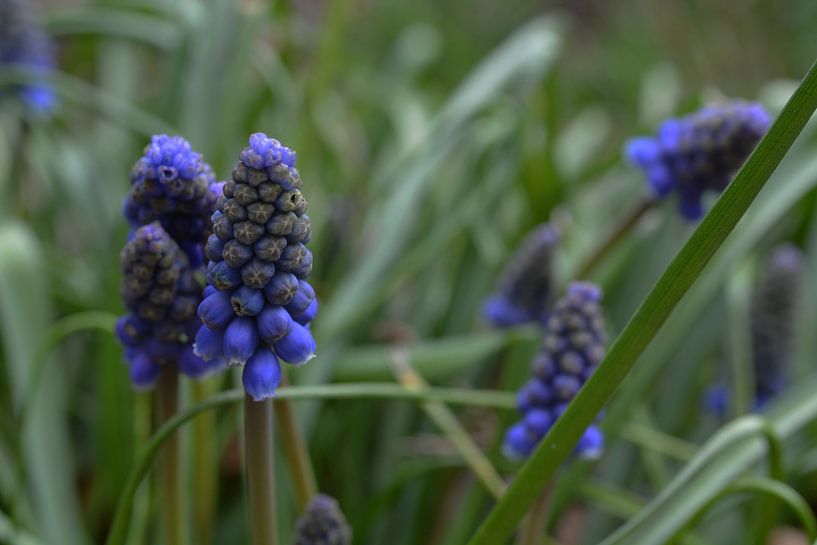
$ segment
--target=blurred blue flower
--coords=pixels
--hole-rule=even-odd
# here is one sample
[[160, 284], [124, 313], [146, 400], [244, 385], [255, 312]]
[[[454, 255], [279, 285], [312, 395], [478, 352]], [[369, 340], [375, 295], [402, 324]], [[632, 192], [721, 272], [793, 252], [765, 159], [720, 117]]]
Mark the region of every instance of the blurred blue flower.
[[[55, 65], [55, 58], [52, 40], [39, 25], [35, 23], [22, 0], [0, 0], [0, 65], [17, 65], [34, 71], [35, 75], [44, 74], [53, 69]], [[57, 103], [56, 95], [51, 87], [43, 81], [35, 82], [17, 87], [17, 92], [28, 107], [35, 112], [45, 114], [50, 113], [55, 107]]]
[[130, 368], [132, 381], [137, 388], [147, 388], [153, 385], [163, 365], [178, 364], [181, 371], [190, 376], [197, 378], [223, 366], [223, 360], [213, 359], [207, 362], [192, 353], [192, 340], [200, 324], [196, 316], [201, 290], [194, 277], [187, 258], [158, 222], [137, 229], [121, 251], [120, 260], [124, 277], [121, 289], [121, 296], [129, 312], [118, 320], [116, 326], [117, 336], [125, 346], [125, 358]]
[[336, 500], [327, 495], [319, 494], [310, 502], [305, 511], [298, 519], [292, 541], [292, 545], [352, 545], [352, 532]]
[[316, 317], [318, 305], [314, 289], [306, 280], [312, 268], [312, 255], [306, 246], [312, 234], [306, 201], [300, 191], [302, 184], [295, 163], [295, 153], [267, 135], [258, 133], [252, 135], [228, 181], [224, 184], [217, 201], [217, 210], [212, 214], [213, 233], [209, 236], [204, 251], [207, 258], [207, 280], [212, 288], [197, 310], [203, 323], [196, 337], [195, 350], [203, 359], [224, 358], [230, 366], [243, 366], [243, 383], [246, 391], [255, 401], [273, 397], [281, 377], [280, 360], [296, 366], [305, 364], [315, 355], [316, 345], [308, 324]]
[[680, 213], [689, 220], [698, 220], [703, 214], [702, 196], [708, 190], [719, 192], [723, 191], [772, 123], [770, 116], [759, 103], [737, 100], [720, 105], [707, 106], [686, 117], [669, 119], [660, 126], [656, 136], [633, 138], [626, 145], [625, 154], [632, 163], [644, 170], [650, 188], [657, 198], [663, 198], [673, 191], [678, 194]]
[[[800, 288], [804, 274], [804, 258], [802, 250], [789, 243], [776, 246], [766, 261], [752, 299], [750, 319], [754, 385], [754, 409], [758, 410], [778, 395], [789, 385], [791, 378], [791, 358], [796, 321], [797, 306], [800, 295]], [[704, 404], [707, 409], [720, 416], [725, 415], [730, 397], [729, 388], [724, 384], [716, 384], [705, 393]]]
[[201, 154], [194, 152], [188, 142], [179, 136], [155, 135], [144, 151], [144, 155], [135, 163], [130, 176], [132, 187], [125, 200], [123, 212], [133, 228], [156, 221], [160, 222], [165, 230], [184, 251], [193, 267], [197, 268], [203, 264], [203, 247], [211, 228], [210, 217], [215, 209], [216, 200], [221, 186], [215, 182], [213, 170], [202, 158]]
[[488, 298], [483, 305], [483, 316], [492, 326], [502, 328], [530, 322], [538, 322], [542, 323], [546, 320], [551, 293], [553, 256], [561, 235], [553, 223], [545, 223], [536, 227], [529, 233], [509, 260], [495, 293]]
[[[533, 451], [592, 373], [605, 354], [606, 335], [601, 306], [602, 292], [598, 286], [584, 282], [574, 282], [568, 288], [566, 295], [557, 301], [547, 322], [546, 331], [542, 346], [532, 364], [532, 377], [518, 392], [518, 408], [523, 415], [522, 420], [507, 430], [502, 450], [509, 459], [518, 460], [526, 458]], [[603, 435], [597, 426], [591, 425], [585, 432], [575, 449], [576, 454], [585, 458], [598, 458], [603, 449]]]

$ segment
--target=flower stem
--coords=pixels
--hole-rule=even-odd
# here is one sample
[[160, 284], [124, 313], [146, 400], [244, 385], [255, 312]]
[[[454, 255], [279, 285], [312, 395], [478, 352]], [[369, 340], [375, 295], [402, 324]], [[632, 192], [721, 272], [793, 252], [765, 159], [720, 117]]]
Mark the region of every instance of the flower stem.
[[245, 394], [245, 427], [244, 432], [247, 486], [249, 498], [251, 541], [251, 545], [274, 545], [278, 544], [277, 533], [274, 468], [272, 400], [254, 401]]
[[[214, 412], [203, 414], [195, 421], [193, 433], [194, 455], [195, 494], [194, 500], [194, 542], [200, 545], [207, 545], [212, 542], [213, 526], [215, 515], [218, 483], [217, 458], [217, 449], [215, 433], [216, 420]], [[215, 392], [214, 384], [206, 381], [195, 381], [193, 385], [193, 398], [195, 403], [199, 403], [205, 400]]]
[[544, 488], [531, 509], [522, 525], [518, 543], [520, 545], [540, 545], [544, 542], [548, 514], [549, 502], [549, 498], [552, 488], [552, 484]]
[[583, 262], [574, 278], [579, 279], [587, 279], [595, 269], [615, 246], [618, 242], [622, 240], [638, 222], [644, 214], [652, 208], [658, 201], [654, 196], [644, 196], [636, 202], [626, 215], [620, 222]]
[[[164, 537], [166, 545], [182, 545], [183, 539], [180, 486], [179, 455], [179, 435], [174, 433], [164, 444], [159, 454], [159, 476], [163, 505], [162, 511], [163, 515]], [[157, 412], [157, 429], [173, 418], [178, 411], [178, 372], [175, 366], [167, 366], [161, 371], [156, 388]]]
[[[282, 448], [290, 470], [295, 490], [298, 512], [304, 512], [307, 506], [317, 493], [317, 486], [314, 472], [308, 450], [295, 418], [291, 402], [285, 399], [275, 399], [274, 404], [275, 417], [279, 430], [279, 436], [282, 440]], [[287, 385], [286, 374], [282, 378], [282, 386]]]

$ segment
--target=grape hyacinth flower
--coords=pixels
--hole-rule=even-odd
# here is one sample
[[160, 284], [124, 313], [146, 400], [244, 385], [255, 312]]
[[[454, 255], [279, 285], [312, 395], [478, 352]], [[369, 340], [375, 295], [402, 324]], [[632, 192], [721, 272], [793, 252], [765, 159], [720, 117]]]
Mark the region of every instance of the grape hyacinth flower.
[[144, 151], [144, 155], [133, 166], [130, 176], [132, 186], [124, 205], [124, 213], [133, 228], [158, 220], [169, 235], [184, 251], [193, 267], [197, 268], [203, 265], [203, 247], [211, 230], [210, 217], [214, 211], [220, 185], [215, 182], [213, 170], [202, 158], [201, 154], [194, 152], [188, 142], [180, 136], [155, 135]]
[[[37, 74], [45, 73], [53, 68], [55, 64], [53, 45], [51, 39], [39, 25], [35, 23], [22, 0], [0, 0], [0, 65], [15, 65], [32, 70]], [[49, 113], [56, 105], [57, 101], [53, 89], [44, 82], [32, 82], [16, 87], [15, 91], [32, 111], [40, 113]]]
[[130, 378], [137, 388], [153, 387], [162, 366], [177, 364], [182, 372], [193, 377], [199, 377], [221, 365], [223, 361], [213, 360], [206, 363], [193, 353], [191, 341], [199, 326], [196, 311], [201, 292], [185, 255], [159, 224], [155, 222], [137, 229], [121, 251], [120, 258], [124, 279], [121, 288], [121, 294], [129, 312], [117, 321], [116, 330], [118, 337], [125, 346], [125, 358], [130, 368]]
[[[575, 282], [569, 286], [566, 294], [555, 304], [546, 326], [546, 332], [541, 349], [532, 362], [532, 377], [518, 392], [518, 409], [523, 415], [523, 419], [507, 430], [502, 451], [512, 460], [521, 460], [530, 455], [589, 377], [605, 354], [606, 333], [601, 307], [602, 291], [595, 283]], [[597, 458], [601, 453], [603, 446], [603, 436], [597, 425], [590, 425], [575, 448], [575, 453], [584, 458]]]
[[305, 512], [299, 517], [292, 541], [292, 545], [350, 545], [352, 541], [352, 532], [336, 500], [327, 495], [319, 494], [308, 505]]
[[495, 327], [504, 328], [524, 323], [534, 322], [545, 323], [551, 294], [553, 255], [560, 239], [559, 229], [552, 223], [545, 223], [534, 228], [526, 237], [510, 259], [499, 283], [496, 293], [489, 297], [483, 305], [483, 315], [488, 322]]
[[739, 169], [770, 126], [771, 118], [760, 103], [737, 100], [723, 104], [708, 106], [686, 117], [669, 119], [660, 126], [655, 137], [642, 137], [630, 139], [624, 153], [630, 161], [645, 172], [648, 184], [655, 197], [662, 198], [674, 191], [679, 195], [679, 212], [689, 220], [697, 220], [703, 215], [702, 196], [708, 190], [720, 192], [726, 188], [735, 172]]
[[311, 237], [310, 217], [306, 214], [307, 203], [300, 190], [302, 183], [295, 165], [295, 153], [261, 132], [251, 136], [217, 202], [217, 211], [212, 215], [213, 231], [206, 243], [208, 294], [197, 310], [203, 324], [196, 337], [195, 352], [206, 360], [223, 357], [230, 366], [243, 366], [243, 382], [246, 392], [256, 401], [273, 397], [281, 378], [280, 360], [299, 367], [314, 357], [316, 346], [308, 325], [317, 315], [318, 304], [313, 287], [305, 280], [312, 270], [312, 255], [305, 245]]
[[[750, 326], [754, 381], [754, 410], [760, 409], [780, 393], [790, 382], [791, 360], [797, 304], [804, 270], [802, 251], [794, 245], [783, 244], [776, 247], [766, 261], [753, 295], [750, 313]], [[707, 390], [704, 400], [705, 408], [719, 416], [725, 416], [730, 397], [730, 390], [725, 383], [717, 383]]]
[[757, 407], [761, 407], [785, 388], [790, 377], [791, 359], [797, 304], [800, 295], [799, 288], [803, 274], [803, 254], [798, 248], [790, 244], [783, 244], [774, 250], [766, 263], [760, 282], [754, 294], [750, 313], [752, 352], [754, 365], [755, 391], [755, 402]]

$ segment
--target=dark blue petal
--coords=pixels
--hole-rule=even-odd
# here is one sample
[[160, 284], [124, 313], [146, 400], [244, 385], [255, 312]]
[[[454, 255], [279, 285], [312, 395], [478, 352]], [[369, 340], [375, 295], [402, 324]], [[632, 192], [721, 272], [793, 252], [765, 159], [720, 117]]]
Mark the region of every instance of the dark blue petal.
[[225, 330], [223, 347], [223, 351], [226, 361], [229, 366], [240, 366], [245, 364], [255, 351], [259, 343], [259, 339], [254, 320], [249, 318], [240, 317], [232, 320]]
[[289, 364], [297, 366], [304, 365], [315, 356], [316, 344], [311, 332], [303, 326], [294, 321], [291, 331], [282, 339], [274, 343], [273, 346], [278, 357]]
[[262, 346], [256, 352], [247, 362], [242, 373], [242, 381], [246, 392], [255, 402], [274, 397], [277, 388], [281, 380], [281, 371], [279, 362], [274, 353], [267, 346]]
[[224, 329], [235, 316], [230, 296], [227, 292], [216, 291], [203, 300], [198, 309], [198, 316], [205, 325], [212, 329]]
[[262, 340], [269, 344], [276, 342], [286, 336], [292, 329], [293, 325], [293, 321], [289, 313], [282, 307], [275, 305], [268, 305], [259, 315], [257, 319], [257, 323], [259, 334]]

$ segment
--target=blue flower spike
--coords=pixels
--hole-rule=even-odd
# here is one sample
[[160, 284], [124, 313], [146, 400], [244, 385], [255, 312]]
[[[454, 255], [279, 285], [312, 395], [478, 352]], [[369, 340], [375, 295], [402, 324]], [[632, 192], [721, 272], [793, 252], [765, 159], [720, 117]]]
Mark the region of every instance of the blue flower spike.
[[[605, 355], [606, 334], [601, 305], [602, 293], [600, 288], [594, 284], [585, 282], [574, 282], [569, 286], [566, 294], [556, 302], [548, 319], [542, 346], [532, 363], [532, 377], [520, 390], [517, 399], [522, 419], [506, 431], [503, 447], [504, 454], [511, 460], [522, 460], [528, 457], [557, 420]], [[575, 449], [575, 455], [584, 458], [599, 458], [603, 450], [603, 436], [599, 428], [594, 424], [587, 429]]]
[[152, 388], [162, 366], [178, 364], [180, 370], [191, 377], [199, 378], [221, 366], [221, 360], [215, 359], [208, 363], [192, 353], [191, 344], [200, 323], [195, 314], [201, 291], [195, 280], [187, 257], [159, 223], [155, 222], [136, 229], [119, 256], [124, 277], [120, 294], [129, 312], [117, 321], [116, 334], [125, 347], [125, 358], [130, 368], [131, 379], [136, 389]]
[[298, 518], [292, 541], [292, 545], [352, 545], [352, 531], [336, 500], [329, 496], [322, 494], [317, 494], [308, 505], [305, 512]]
[[[243, 384], [248, 395], [257, 402], [273, 397], [281, 378], [280, 361], [299, 367], [315, 357], [316, 345], [308, 324], [316, 317], [318, 305], [314, 289], [306, 280], [312, 268], [312, 254], [306, 246], [311, 236], [311, 225], [298, 171], [295, 167], [295, 152], [260, 132], [250, 137], [248, 146], [241, 153], [229, 180], [222, 185], [212, 217], [213, 233], [207, 240], [204, 251], [207, 258], [208, 297], [199, 305], [199, 314], [204, 324], [198, 334], [195, 352], [205, 359], [222, 359], [232, 366], [243, 367]], [[220, 339], [221, 351], [216, 349]]]
[[552, 266], [554, 255], [560, 239], [560, 232], [554, 223], [545, 223], [534, 228], [525, 238], [518, 249], [511, 257], [503, 273], [496, 292], [487, 299], [483, 306], [483, 316], [494, 327], [505, 328], [524, 323], [545, 323], [550, 302], [552, 278]]
[[742, 165], [771, 124], [771, 117], [759, 103], [737, 100], [722, 104], [707, 106], [686, 117], [669, 119], [660, 126], [655, 136], [633, 138], [625, 146], [625, 155], [629, 161], [644, 171], [649, 188], [656, 198], [663, 198], [674, 192], [678, 194], [679, 210], [682, 216], [691, 221], [699, 220], [704, 214], [702, 199], [706, 192], [722, 192], [730, 182], [734, 174]]

